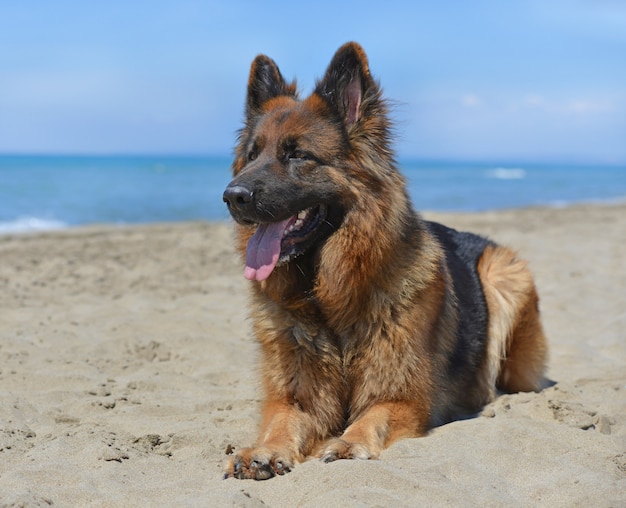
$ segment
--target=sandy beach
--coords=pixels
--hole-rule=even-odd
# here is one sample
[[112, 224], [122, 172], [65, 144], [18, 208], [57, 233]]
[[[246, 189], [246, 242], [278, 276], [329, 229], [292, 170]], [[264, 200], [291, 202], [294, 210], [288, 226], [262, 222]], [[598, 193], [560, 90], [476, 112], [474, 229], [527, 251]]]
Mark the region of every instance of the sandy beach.
[[399, 441], [374, 461], [305, 462], [287, 475], [264, 482], [221, 479], [227, 451], [254, 443], [258, 423], [259, 395], [255, 362], [256, 348], [247, 318], [247, 281], [233, 247], [230, 223], [186, 223], [123, 227], [101, 226], [35, 234], [0, 235], [0, 506], [475, 506], [626, 507], [626, 205], [581, 205], [563, 209], [540, 208], [469, 214], [423, 214], [456, 228], [482, 233], [514, 248], [531, 263], [541, 298], [541, 309], [551, 351], [548, 376], [554, 383], [540, 393], [502, 395], [477, 417], [436, 428], [425, 438]]

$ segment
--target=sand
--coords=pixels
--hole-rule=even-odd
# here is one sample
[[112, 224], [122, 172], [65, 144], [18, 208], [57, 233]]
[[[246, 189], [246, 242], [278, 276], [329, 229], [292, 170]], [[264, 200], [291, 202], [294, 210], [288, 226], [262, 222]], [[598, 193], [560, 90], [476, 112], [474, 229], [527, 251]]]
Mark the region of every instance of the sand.
[[536, 275], [545, 327], [552, 348], [548, 377], [555, 383], [540, 393], [502, 395], [477, 417], [436, 428], [426, 438], [401, 440], [374, 461], [305, 462], [285, 476], [262, 482], [221, 479], [228, 448], [252, 444], [257, 434], [259, 395], [255, 366], [256, 348], [246, 316], [247, 282], [233, 250], [230, 224], [191, 223], [125, 227], [102, 226], [48, 233], [0, 236], [0, 506], [504, 506], [595, 507], [626, 506], [626, 205], [588, 206], [559, 209], [532, 209], [474, 214], [424, 214], [457, 228], [478, 231], [518, 249]]

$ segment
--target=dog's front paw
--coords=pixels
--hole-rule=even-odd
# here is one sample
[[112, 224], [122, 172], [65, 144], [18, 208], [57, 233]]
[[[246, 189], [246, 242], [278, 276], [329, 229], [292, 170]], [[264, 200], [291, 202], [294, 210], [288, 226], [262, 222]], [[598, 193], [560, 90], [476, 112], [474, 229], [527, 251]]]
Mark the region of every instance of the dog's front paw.
[[364, 445], [360, 443], [351, 443], [340, 438], [334, 438], [325, 443], [317, 454], [321, 461], [327, 463], [342, 459], [361, 459], [365, 460], [375, 458], [377, 457]]
[[243, 448], [229, 460], [225, 471], [224, 478], [228, 478], [264, 480], [269, 479], [277, 475], [282, 475], [289, 472], [293, 466], [293, 461], [289, 458], [265, 448]]

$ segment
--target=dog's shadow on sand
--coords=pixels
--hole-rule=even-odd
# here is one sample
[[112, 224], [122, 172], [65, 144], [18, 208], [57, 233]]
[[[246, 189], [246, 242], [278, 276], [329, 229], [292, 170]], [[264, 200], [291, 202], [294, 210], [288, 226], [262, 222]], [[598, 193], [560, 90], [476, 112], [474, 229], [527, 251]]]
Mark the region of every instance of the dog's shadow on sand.
[[546, 390], [552, 388], [558, 384], [558, 382], [544, 377], [540, 390], [536, 392], [513, 392], [497, 391], [496, 396], [493, 401], [483, 406], [479, 411], [472, 413], [461, 414], [450, 420], [445, 421], [433, 424], [430, 431], [455, 422], [471, 420], [481, 417], [492, 417], [496, 414], [494, 405], [497, 405], [503, 396], [513, 396], [525, 393], [528, 394], [540, 394]]

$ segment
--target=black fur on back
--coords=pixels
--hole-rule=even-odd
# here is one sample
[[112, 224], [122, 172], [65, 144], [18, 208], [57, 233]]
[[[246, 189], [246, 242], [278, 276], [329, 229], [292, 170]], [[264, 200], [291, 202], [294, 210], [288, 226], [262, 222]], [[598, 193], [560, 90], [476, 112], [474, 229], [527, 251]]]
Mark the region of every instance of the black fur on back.
[[444, 249], [448, 269], [453, 282], [453, 287], [457, 302], [457, 310], [459, 317], [456, 346], [448, 365], [448, 373], [451, 379], [456, 379], [460, 382], [473, 382], [472, 377], [476, 372], [484, 356], [486, 348], [488, 317], [488, 311], [484, 294], [477, 270], [477, 264], [485, 248], [489, 245], [495, 245], [491, 240], [471, 233], [461, 232], [434, 222], [426, 222], [426, 227], [440, 243]]

